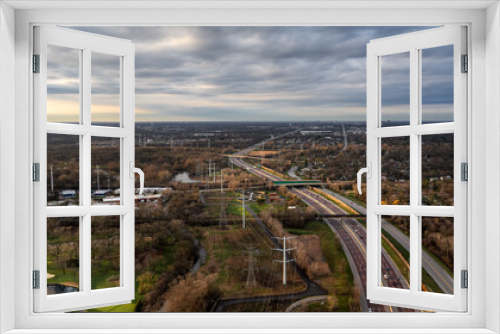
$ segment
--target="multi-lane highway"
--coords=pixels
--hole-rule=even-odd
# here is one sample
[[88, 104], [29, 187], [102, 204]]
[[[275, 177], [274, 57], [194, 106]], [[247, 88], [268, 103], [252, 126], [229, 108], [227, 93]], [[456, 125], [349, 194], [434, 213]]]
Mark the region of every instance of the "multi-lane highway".
[[[429, 274], [445, 294], [453, 294], [453, 279], [449, 274], [431, 255], [424, 251], [422, 253], [422, 266]], [[396, 227], [383, 219], [382, 222], [382, 229], [389, 233], [393, 238], [407, 250], [410, 251], [410, 241], [409, 237]], [[366, 214], [366, 208], [340, 195], [325, 189], [324, 191], [335, 197], [337, 199], [352, 207], [361, 214]]]
[[[361, 306], [363, 311], [383, 312], [386, 311], [396, 312], [413, 310], [373, 304], [369, 303], [366, 299], [366, 231], [363, 226], [355, 220], [349, 219], [348, 221], [342, 222], [336, 219], [324, 219], [328, 225], [340, 238], [341, 242], [358, 285], [360, 292]], [[315, 208], [318, 213], [325, 214], [345, 213], [331, 202], [307, 189], [292, 189], [292, 191], [307, 204]], [[383, 274], [388, 278], [382, 281], [383, 285], [398, 288], [408, 288], [408, 284], [393, 261], [384, 251], [382, 258], [382, 262]], [[230, 158], [233, 163], [247, 170], [251, 173], [267, 180], [276, 181], [282, 181], [282, 179], [266, 171], [256, 168], [252, 165], [245, 162], [239, 158]], [[243, 156], [257, 147], [257, 145], [236, 153], [236, 155]]]

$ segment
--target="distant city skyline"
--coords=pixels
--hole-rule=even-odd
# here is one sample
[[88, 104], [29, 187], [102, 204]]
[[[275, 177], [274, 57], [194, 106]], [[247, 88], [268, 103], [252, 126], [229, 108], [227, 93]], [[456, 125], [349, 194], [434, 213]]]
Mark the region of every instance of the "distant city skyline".
[[[71, 27], [75, 29], [132, 40], [136, 47], [136, 122], [159, 121], [293, 121], [366, 121], [366, 45], [370, 40], [425, 29], [429, 27]], [[437, 118], [449, 118], [453, 99], [448, 90], [437, 89], [436, 85], [451, 81], [446, 71], [441, 72], [442, 63], [451, 59], [437, 53], [427, 61], [431, 69], [423, 87], [424, 95], [429, 96], [429, 108]], [[104, 81], [115, 76], [112, 67], [104, 63], [94, 65], [92, 72], [100, 75], [92, 80], [92, 94], [100, 105], [95, 121], [114, 121], [117, 108], [115, 90]], [[384, 99], [384, 112], [391, 121], [405, 120], [402, 114], [407, 97], [401, 92], [407, 69], [403, 66], [393, 66], [390, 79], [383, 83], [392, 93]], [[61, 118], [71, 102], [70, 95], [78, 92], [68, 90], [66, 78], [73, 75], [62, 67], [52, 73], [54, 77], [49, 89], [52, 110], [61, 110]], [[58, 54], [57, 62], [64, 62], [64, 54]]]

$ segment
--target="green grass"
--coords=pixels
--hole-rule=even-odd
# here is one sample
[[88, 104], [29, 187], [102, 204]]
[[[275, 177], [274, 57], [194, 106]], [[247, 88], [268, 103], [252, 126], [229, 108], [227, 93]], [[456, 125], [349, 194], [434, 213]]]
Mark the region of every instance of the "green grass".
[[109, 280], [115, 277], [119, 278], [120, 270], [114, 269], [110, 261], [106, 260], [101, 260], [98, 265], [94, 262], [92, 262], [91, 287], [93, 289], [100, 289], [112, 287], [116, 287], [119, 283], [119, 280]]
[[366, 208], [366, 203], [358, 199], [353, 193], [344, 194], [336, 193], [344, 197], [346, 197], [350, 200], [351, 200], [361, 206]]
[[258, 215], [259, 214], [263, 211], [267, 209], [270, 205], [271, 204], [261, 203], [253, 203], [248, 206]]
[[78, 268], [72, 268], [74, 267], [64, 269], [57, 266], [55, 259], [50, 259], [49, 257], [47, 264], [47, 271], [49, 274], [56, 275], [52, 278], [47, 280], [48, 283], [59, 283], [70, 282], [79, 283], [79, 272]]
[[317, 233], [314, 231], [310, 231], [299, 229], [289, 228], [285, 228], [285, 230], [292, 234], [297, 235], [312, 235]]
[[124, 313], [135, 312], [138, 302], [144, 297], [136, 292], [139, 291], [139, 282], [135, 280], [135, 298], [131, 303], [104, 307], [91, 309], [87, 310], [87, 312], [96, 313]]
[[329, 304], [324, 301], [322, 302], [314, 302], [308, 305], [307, 310], [309, 312], [328, 312], [329, 310], [328, 305]]
[[424, 246], [422, 246], [422, 249], [432, 257], [452, 278], [454, 277], [454, 273], [453, 272], [441, 259], [431, 252]]
[[351, 212], [350, 212], [345, 208], [338, 204], [334, 201], [322, 193], [317, 191], [314, 189], [313, 188], [313, 192], [319, 195], [330, 202], [334, 204], [342, 210], [348, 213], [349, 214], [356, 214], [360, 213], [358, 212], [347, 204], [340, 200], [339, 201], [341, 202], [351, 210], [353, 211]]
[[[242, 207], [241, 202], [237, 201], [233, 201], [228, 207], [226, 211], [227, 214], [237, 215], [239, 217], [243, 216], [242, 215]], [[253, 217], [247, 209], [246, 210], [246, 217]]]
[[130, 312], [134, 312], [136, 308], [137, 304], [135, 303], [128, 303], [130, 304], [125, 304], [113, 306], [104, 307], [88, 310], [88, 312], [101, 312], [106, 313], [113, 312], [117, 313], [122, 312], [120, 313]]
[[[303, 229], [303, 233], [317, 234], [320, 237], [321, 247], [325, 260], [329, 266], [333, 277], [335, 277], [335, 288], [338, 301], [338, 306], [335, 311], [342, 312], [349, 312], [350, 290], [351, 292], [354, 285], [354, 278], [346, 256], [340, 244], [331, 229], [324, 223], [321, 221], [315, 220], [307, 223]], [[340, 264], [342, 261], [347, 266], [343, 268]]]

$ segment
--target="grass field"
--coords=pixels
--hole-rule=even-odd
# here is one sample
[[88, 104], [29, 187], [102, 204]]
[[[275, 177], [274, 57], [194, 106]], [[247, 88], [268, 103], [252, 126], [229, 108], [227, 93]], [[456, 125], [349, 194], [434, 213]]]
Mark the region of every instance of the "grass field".
[[321, 285], [337, 298], [338, 304], [333, 311], [342, 312], [350, 312], [350, 301], [352, 297], [352, 293], [354, 286], [354, 278], [346, 257], [339, 241], [335, 236], [331, 229], [321, 221], [315, 220], [307, 223], [303, 229], [287, 229], [287, 232], [298, 235], [308, 235], [315, 234], [320, 237], [321, 246], [324, 258], [330, 269], [331, 273], [329, 277], [321, 280]]

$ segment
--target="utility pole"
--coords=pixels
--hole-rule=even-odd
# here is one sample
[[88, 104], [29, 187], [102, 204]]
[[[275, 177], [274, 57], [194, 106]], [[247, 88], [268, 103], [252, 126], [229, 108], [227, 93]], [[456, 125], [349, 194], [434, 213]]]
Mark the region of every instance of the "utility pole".
[[52, 164], [50, 169], [51, 171], [51, 188], [52, 194], [54, 194], [54, 190], [53, 175], [53, 166]]
[[254, 267], [255, 259], [253, 254], [257, 252], [256, 248], [260, 245], [259, 244], [255, 244], [245, 245], [241, 245], [247, 249], [243, 252], [247, 252], [248, 256], [248, 261], [247, 259], [248, 264], [247, 273], [248, 271], [247, 278], [246, 286], [247, 288], [251, 285], [253, 288], [257, 285], [254, 271]]
[[211, 165], [211, 160], [209, 160], [209, 176], [211, 176], [212, 172], [211, 174], [211, 169], [212, 163]]
[[246, 227], [246, 223], [245, 219], [246, 213], [245, 202], [244, 193], [244, 189], [242, 189], [242, 226], [244, 230]]
[[170, 147], [172, 150], [173, 146], [173, 136], [171, 136], [170, 141]]
[[208, 138], [208, 149], [210, 149], [210, 138]]
[[291, 259], [287, 260], [287, 252], [292, 250], [296, 250], [298, 248], [293, 248], [287, 249], [286, 246], [286, 241], [287, 239], [296, 238], [296, 236], [294, 237], [287, 237], [285, 236], [281, 238], [279, 237], [272, 237], [275, 239], [279, 239], [283, 240], [283, 247], [282, 249], [278, 248], [272, 250], [275, 250], [283, 252], [283, 260], [275, 260], [275, 262], [278, 262], [283, 263], [283, 285], [285, 286], [287, 283], [287, 279], [286, 264], [290, 262], [294, 261], [294, 259]]
[[221, 172], [220, 176], [221, 184], [220, 182], [221, 188], [221, 194], [223, 194], [223, 171], [221, 167]]
[[100, 190], [100, 186], [99, 173], [99, 166], [100, 165], [96, 164], [96, 168], [97, 184], [97, 189]]
[[219, 229], [222, 229], [222, 225], [227, 225], [227, 221], [226, 210], [225, 202], [223, 196], [221, 196], [221, 202], [220, 200], [221, 205], [220, 216], [219, 225]]
[[203, 167], [202, 162], [198, 161], [197, 164], [196, 176], [204, 175], [203, 174]]

